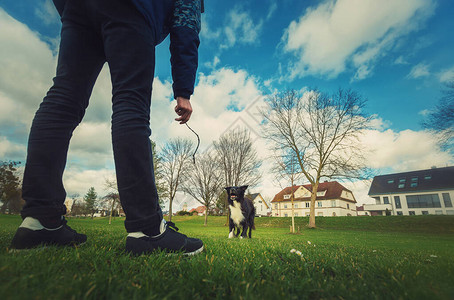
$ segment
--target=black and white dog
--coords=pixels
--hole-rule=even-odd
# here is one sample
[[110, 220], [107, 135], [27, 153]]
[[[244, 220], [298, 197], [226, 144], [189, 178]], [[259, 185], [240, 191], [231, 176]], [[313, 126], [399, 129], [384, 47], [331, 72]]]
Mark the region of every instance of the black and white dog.
[[[255, 228], [254, 222], [255, 214], [255, 209], [251, 199], [244, 198], [244, 193], [248, 186], [243, 186], [239, 187], [226, 187], [228, 195], [228, 200], [230, 212], [229, 227], [229, 238], [238, 237], [242, 227], [241, 238], [247, 238], [247, 230], [249, 229], [248, 237], [251, 238], [251, 230]], [[235, 234], [235, 229], [238, 231]]]

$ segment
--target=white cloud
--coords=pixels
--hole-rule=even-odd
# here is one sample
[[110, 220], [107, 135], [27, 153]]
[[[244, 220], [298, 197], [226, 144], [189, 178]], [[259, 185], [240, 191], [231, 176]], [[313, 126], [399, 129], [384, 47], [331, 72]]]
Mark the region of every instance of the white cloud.
[[394, 64], [399, 65], [404, 65], [408, 64], [408, 63], [404, 57], [403, 56], [399, 56], [394, 62]]
[[67, 192], [68, 197], [74, 194], [79, 194], [81, 199], [85, 195], [90, 187], [94, 187], [99, 196], [101, 197], [108, 193], [105, 187], [105, 183], [106, 179], [111, 180], [116, 180], [115, 174], [114, 170], [110, 169], [90, 170], [66, 169], [63, 178], [64, 185]]
[[278, 5], [276, 4], [278, 3], [274, 2], [270, 5], [266, 19], [267, 21], [270, 20], [276, 10]]
[[212, 62], [209, 62], [209, 61], [204, 64], [207, 68], [212, 69], [214, 70], [216, 67], [220, 62], [220, 60], [218, 56], [215, 56]]
[[368, 131], [362, 138], [367, 156], [367, 160], [370, 164], [369, 167], [376, 169], [390, 169], [396, 172], [400, 172], [430, 168], [432, 165], [444, 166], [449, 163], [453, 163], [453, 158], [449, 153], [440, 151], [433, 135], [425, 131], [419, 131], [405, 130], [398, 132], [389, 129], [385, 131], [373, 130]]
[[52, 1], [50, 0], [44, 0], [41, 5], [35, 8], [35, 14], [44, 24], [49, 25], [54, 23], [58, 23], [60, 20], [60, 18], [56, 9]]
[[226, 38], [225, 42], [221, 46], [222, 49], [226, 49], [230, 48], [234, 46], [238, 43], [247, 44], [253, 44], [258, 42], [258, 37], [261, 31], [263, 25], [263, 21], [261, 20], [255, 25], [249, 13], [241, 11], [239, 7], [237, 7], [232, 10], [228, 13], [226, 24], [224, 28], [224, 33]]
[[9, 141], [6, 137], [0, 136], [0, 160], [4, 159], [9, 160], [18, 160], [25, 156], [25, 147], [22, 146], [24, 145], [19, 144]]
[[416, 79], [429, 76], [430, 74], [429, 67], [430, 66], [424, 63], [419, 63], [419, 64], [413, 67], [410, 72], [407, 76], [407, 78]]
[[362, 79], [370, 75], [377, 59], [386, 54], [396, 42], [398, 38], [414, 30], [433, 13], [435, 3], [431, 0], [394, 1], [390, 0], [333, 0], [326, 1], [314, 8], [308, 8], [300, 18], [291, 22], [283, 37], [285, 51], [293, 53], [297, 60], [291, 63], [289, 69], [291, 79], [308, 75], [319, 75], [333, 78], [345, 71], [351, 64], [356, 71], [354, 79]]
[[440, 82], [445, 83], [449, 82], [454, 80], [454, 66], [452, 67], [444, 70], [439, 73], [439, 78]]

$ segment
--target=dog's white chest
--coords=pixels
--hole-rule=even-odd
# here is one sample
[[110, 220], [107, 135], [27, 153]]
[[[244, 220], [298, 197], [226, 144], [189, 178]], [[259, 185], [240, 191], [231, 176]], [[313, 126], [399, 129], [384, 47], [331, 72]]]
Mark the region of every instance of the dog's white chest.
[[234, 206], [230, 205], [229, 206], [231, 214], [230, 218], [232, 219], [235, 224], [235, 225], [240, 226], [240, 223], [244, 220], [244, 216], [241, 209], [241, 204], [236, 201], [233, 201]]

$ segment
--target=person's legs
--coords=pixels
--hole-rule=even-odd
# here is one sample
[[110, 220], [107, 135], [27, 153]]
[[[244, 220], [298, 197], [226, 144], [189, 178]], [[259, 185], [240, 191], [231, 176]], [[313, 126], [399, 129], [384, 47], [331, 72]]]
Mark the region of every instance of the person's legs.
[[169, 252], [180, 251], [187, 255], [199, 254], [203, 249], [203, 244], [201, 240], [188, 237], [180, 233], [173, 223], [166, 223], [163, 219], [158, 197], [153, 170], [153, 160], [150, 139], [151, 130], [149, 125], [152, 83], [154, 75], [155, 41], [153, 30], [133, 5], [131, 1], [113, 0], [99, 0], [90, 2], [99, 8], [99, 21], [101, 25], [106, 58], [110, 68], [113, 90], [112, 139], [118, 186], [121, 202], [126, 215], [125, 225], [128, 235], [126, 242], [126, 251], [138, 255], [152, 252], [159, 249]]
[[22, 195], [26, 203], [21, 213], [23, 218], [32, 217], [42, 220], [47, 219], [58, 219], [67, 212], [64, 203], [66, 194], [62, 181], [62, 177], [66, 162], [68, 147], [73, 131], [83, 118], [93, 86], [105, 60], [101, 38], [91, 30], [85, 16], [85, 6], [79, 1], [68, 1], [62, 17], [62, 26], [60, 47], [56, 77], [52, 86], [40, 106], [33, 121], [29, 138], [27, 158], [24, 175]]
[[131, 1], [104, 1], [97, 1], [102, 15], [100, 20], [106, 58], [109, 65], [113, 89], [112, 104], [113, 111], [112, 118], [112, 140], [118, 186], [120, 198], [126, 216], [125, 227], [128, 232], [147, 231], [154, 231], [159, 234], [159, 228], [162, 218], [162, 213], [160, 208], [153, 170], [153, 160], [150, 139], [151, 130], [149, 125], [152, 83], [154, 75], [155, 53], [154, 33], [145, 19], [136, 9]]
[[66, 194], [62, 181], [70, 139], [74, 130], [83, 118], [93, 86], [105, 60], [101, 38], [95, 34], [86, 17], [86, 6], [80, 1], [70, 1], [66, 5], [62, 18], [61, 42], [56, 75], [54, 82], [40, 106], [33, 121], [29, 138], [27, 158], [23, 180], [22, 195], [26, 203], [21, 213], [24, 220], [16, 232], [11, 244], [11, 249], [27, 249], [35, 247], [41, 244], [52, 244], [65, 246], [83, 244], [88, 238], [70, 228], [62, 216], [67, 212], [64, 203]]

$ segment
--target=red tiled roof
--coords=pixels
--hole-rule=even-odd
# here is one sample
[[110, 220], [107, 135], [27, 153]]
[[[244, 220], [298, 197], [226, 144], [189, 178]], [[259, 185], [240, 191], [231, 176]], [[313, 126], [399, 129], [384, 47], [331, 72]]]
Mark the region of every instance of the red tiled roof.
[[[287, 194], [291, 194], [292, 192], [292, 191], [291, 187], [287, 187], [282, 190], [282, 191], [275, 195], [275, 196], [271, 202], [279, 202], [283, 201], [283, 196]], [[293, 191], [295, 191], [302, 185], [294, 185], [293, 187]]]
[[[317, 192], [326, 191], [325, 196], [317, 196], [316, 199], [318, 200], [341, 199], [349, 201], [352, 201], [341, 196], [343, 190], [347, 191], [353, 194], [351, 191], [336, 181], [330, 182], [320, 182], [318, 188]], [[275, 196], [272, 202], [277, 202], [292, 201], [290, 200], [284, 200], [284, 195], [291, 193], [291, 187], [287, 187], [277, 194]], [[312, 184], [308, 184], [302, 186], [310, 192], [312, 192]], [[305, 197], [303, 198], [295, 198], [295, 200], [309, 200], [311, 197]], [[294, 186], [294, 190], [296, 190], [301, 186]], [[356, 203], [356, 199], [354, 202]]]
[[191, 213], [195, 211], [198, 213], [204, 213], [206, 208], [204, 207], [206, 206], [199, 206], [199, 207], [191, 209], [189, 212]]

